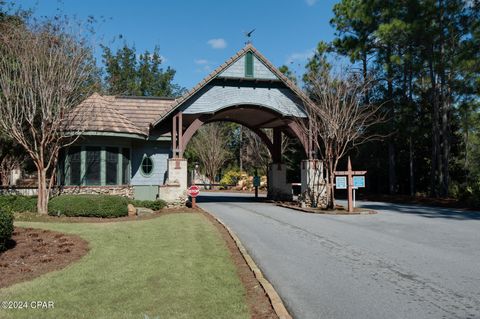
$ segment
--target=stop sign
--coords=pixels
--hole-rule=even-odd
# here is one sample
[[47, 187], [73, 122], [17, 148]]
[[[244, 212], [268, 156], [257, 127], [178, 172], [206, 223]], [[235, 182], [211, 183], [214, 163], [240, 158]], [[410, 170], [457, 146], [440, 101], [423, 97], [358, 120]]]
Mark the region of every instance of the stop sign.
[[198, 186], [194, 185], [193, 185], [188, 188], [188, 195], [192, 197], [193, 198], [197, 197], [198, 196], [200, 192], [200, 188]]

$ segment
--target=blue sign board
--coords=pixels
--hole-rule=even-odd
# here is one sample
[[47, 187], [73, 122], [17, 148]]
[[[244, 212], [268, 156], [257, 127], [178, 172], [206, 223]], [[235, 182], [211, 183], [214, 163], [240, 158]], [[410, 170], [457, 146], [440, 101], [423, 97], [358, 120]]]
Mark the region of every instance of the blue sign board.
[[345, 176], [336, 176], [335, 179], [335, 184], [337, 189], [347, 189], [347, 177]]
[[259, 187], [261, 183], [260, 182], [260, 176], [254, 176], [253, 179], [253, 186], [255, 187]]
[[365, 187], [365, 176], [353, 176], [353, 186], [354, 188], [358, 188]]

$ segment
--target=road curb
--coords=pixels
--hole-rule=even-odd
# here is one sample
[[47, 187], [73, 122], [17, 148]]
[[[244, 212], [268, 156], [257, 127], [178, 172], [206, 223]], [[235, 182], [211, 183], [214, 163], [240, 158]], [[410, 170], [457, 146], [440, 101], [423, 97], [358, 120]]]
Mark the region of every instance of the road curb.
[[302, 212], [312, 214], [322, 215], [343, 216], [365, 215], [373, 215], [379, 213], [373, 210], [364, 209], [366, 210], [350, 213], [343, 213], [323, 212], [319, 212], [304, 208], [295, 206], [278, 203], [276, 203], [276, 206], [285, 208]]
[[232, 238], [247, 264], [254, 274], [256, 278], [261, 284], [269, 299], [275, 312], [280, 319], [292, 319], [292, 317], [285, 306], [281, 298], [272, 285], [263, 275], [262, 271], [260, 269], [256, 264], [251, 256], [250, 256], [238, 237], [229, 227], [214, 215], [205, 210], [201, 209], [204, 212], [208, 214], [224, 227]]

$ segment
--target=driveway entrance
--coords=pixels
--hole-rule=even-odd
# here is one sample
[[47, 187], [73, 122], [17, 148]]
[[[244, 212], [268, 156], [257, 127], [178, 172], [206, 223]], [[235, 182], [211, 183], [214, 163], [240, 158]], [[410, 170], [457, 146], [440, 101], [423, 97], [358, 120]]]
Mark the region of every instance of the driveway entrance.
[[272, 204], [253, 201], [251, 195], [228, 193], [203, 193], [198, 201], [200, 206], [225, 222], [238, 236], [253, 258], [276, 289], [295, 318], [480, 318], [480, 213], [468, 213], [453, 210], [381, 203], [358, 203], [380, 211], [375, 215], [338, 216], [310, 214], [279, 207]]

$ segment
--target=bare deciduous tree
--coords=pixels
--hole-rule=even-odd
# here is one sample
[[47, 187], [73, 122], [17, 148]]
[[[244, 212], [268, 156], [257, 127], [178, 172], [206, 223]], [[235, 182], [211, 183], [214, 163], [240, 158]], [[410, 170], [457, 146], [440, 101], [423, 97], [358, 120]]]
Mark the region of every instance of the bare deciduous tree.
[[14, 169], [20, 168], [21, 165], [24, 160], [24, 158], [23, 157], [11, 154], [6, 154], [0, 162], [0, 172], [1, 180], [0, 178], [1, 184], [2, 186], [6, 186], [10, 185], [11, 179], [10, 181], [11, 173]]
[[38, 177], [38, 213], [47, 214], [49, 195], [54, 181], [59, 149], [73, 142], [74, 136], [78, 136], [80, 132], [66, 132], [65, 128], [76, 118], [69, 112], [90, 94], [88, 85], [95, 66], [91, 57], [91, 51], [83, 40], [68, 30], [69, 26], [51, 21], [47, 23], [26, 25], [20, 24], [11, 24], [0, 26], [3, 31], [0, 37], [0, 131], [23, 147], [36, 166]]
[[[244, 163], [250, 167], [257, 168], [262, 167], [262, 173], [267, 173], [269, 164], [273, 161], [271, 155], [267, 147], [260, 137], [254, 132], [248, 129], [243, 130], [243, 135], [245, 139], [243, 143], [240, 155]], [[285, 154], [292, 147], [292, 143], [290, 138], [284, 134], [282, 134], [281, 154]], [[273, 133], [271, 129], [264, 129], [265, 134], [272, 140]], [[283, 158], [286, 164], [290, 164], [291, 159], [284, 157]]]
[[308, 95], [310, 99], [305, 103], [308, 120], [299, 122], [305, 136], [309, 136], [319, 158], [323, 161], [326, 173], [327, 193], [327, 208], [335, 208], [334, 185], [334, 173], [337, 169], [338, 161], [353, 148], [370, 140], [381, 137], [371, 132], [370, 127], [385, 122], [385, 115], [380, 111], [381, 105], [367, 104], [364, 98], [371, 85], [370, 81], [366, 81], [358, 74], [346, 69], [337, 74], [319, 73], [308, 73]]
[[260, 137], [252, 131], [248, 129], [243, 129], [243, 137], [244, 137], [241, 150], [240, 151], [240, 156], [245, 167], [250, 168], [261, 168], [260, 172], [264, 173], [268, 170], [268, 165], [271, 161], [271, 155], [267, 147]]
[[228, 159], [230, 155], [227, 144], [227, 134], [225, 126], [221, 123], [210, 123], [201, 127], [188, 145], [191, 150], [199, 160], [204, 168], [205, 174], [210, 181], [210, 182], [214, 182], [215, 176], [223, 165]]

